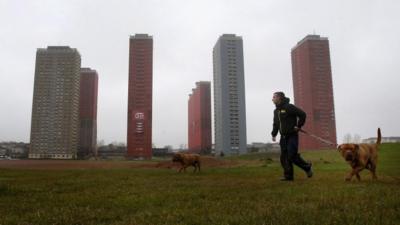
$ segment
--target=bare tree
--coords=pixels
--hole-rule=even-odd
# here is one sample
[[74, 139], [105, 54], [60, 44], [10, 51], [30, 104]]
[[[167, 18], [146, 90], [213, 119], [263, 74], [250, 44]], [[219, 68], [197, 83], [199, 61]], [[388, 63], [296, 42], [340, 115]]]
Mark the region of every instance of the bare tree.
[[353, 137], [353, 143], [360, 143], [361, 141], [361, 136], [358, 134], [354, 134]]
[[97, 142], [97, 146], [104, 146], [105, 145], [105, 141], [102, 139], [98, 141]]
[[361, 136], [358, 134], [350, 135], [352, 134], [348, 133], [344, 136], [343, 141], [343, 143], [360, 143], [361, 141]]
[[344, 136], [343, 141], [343, 143], [351, 143], [352, 139], [352, 137], [350, 133], [348, 133]]
[[170, 145], [167, 145], [163, 147], [167, 149], [169, 150], [167, 151], [170, 151], [174, 148]]

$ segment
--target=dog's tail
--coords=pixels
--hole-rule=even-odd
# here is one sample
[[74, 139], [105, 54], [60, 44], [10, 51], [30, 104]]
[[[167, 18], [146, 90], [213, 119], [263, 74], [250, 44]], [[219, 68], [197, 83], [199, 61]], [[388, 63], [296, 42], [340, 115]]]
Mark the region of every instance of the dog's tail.
[[377, 136], [377, 140], [376, 144], [378, 145], [381, 144], [381, 131], [379, 127], [377, 133], [378, 133]]

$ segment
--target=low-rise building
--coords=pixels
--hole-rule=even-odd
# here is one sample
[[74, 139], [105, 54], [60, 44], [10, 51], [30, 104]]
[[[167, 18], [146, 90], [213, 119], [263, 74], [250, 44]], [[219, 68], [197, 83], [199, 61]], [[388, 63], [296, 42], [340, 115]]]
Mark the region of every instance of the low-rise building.
[[[400, 143], [400, 137], [397, 137], [393, 136], [391, 137], [382, 137], [381, 139], [381, 143]], [[377, 139], [376, 137], [372, 137], [370, 138], [364, 139], [363, 138], [362, 143], [366, 143], [371, 144], [376, 143]]]

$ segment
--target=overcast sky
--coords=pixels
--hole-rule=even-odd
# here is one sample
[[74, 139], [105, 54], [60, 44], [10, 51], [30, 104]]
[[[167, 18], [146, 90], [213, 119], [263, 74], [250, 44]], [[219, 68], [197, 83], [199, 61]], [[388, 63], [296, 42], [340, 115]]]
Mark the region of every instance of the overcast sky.
[[149, 33], [154, 39], [153, 78], [153, 141], [156, 146], [187, 144], [187, 101], [195, 82], [201, 80], [212, 81], [212, 49], [219, 36], [224, 33], [233, 33], [243, 37], [244, 54], [248, 143], [255, 142], [269, 142], [274, 107], [271, 101], [272, 92], [280, 90], [292, 98], [293, 92], [290, 51], [305, 35], [314, 33], [329, 38], [330, 46], [338, 142], [342, 142], [345, 133], [357, 134], [364, 138], [376, 136], [377, 126], [381, 127], [383, 136], [400, 136], [400, 1], [379, 0], [302, 0], [261, 0], [257, 1], [211, 0], [192, 1], [188, 0], [171, 1], [167, 0], [119, 1], [52, 0], [44, 1], [0, 0], [0, 141], [29, 141], [36, 48], [45, 48], [49, 45], [66, 45], [78, 49], [82, 58], [82, 66], [97, 69], [99, 76], [98, 120], [98, 140], [126, 142], [128, 75], [128, 52], [129, 36], [138, 33]]

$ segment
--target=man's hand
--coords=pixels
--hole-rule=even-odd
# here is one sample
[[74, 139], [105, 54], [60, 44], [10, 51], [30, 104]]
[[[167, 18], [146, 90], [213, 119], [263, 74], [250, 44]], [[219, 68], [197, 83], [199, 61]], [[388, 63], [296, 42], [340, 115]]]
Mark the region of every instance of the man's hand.
[[275, 142], [276, 142], [276, 137], [272, 137], [272, 141]]

